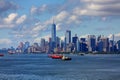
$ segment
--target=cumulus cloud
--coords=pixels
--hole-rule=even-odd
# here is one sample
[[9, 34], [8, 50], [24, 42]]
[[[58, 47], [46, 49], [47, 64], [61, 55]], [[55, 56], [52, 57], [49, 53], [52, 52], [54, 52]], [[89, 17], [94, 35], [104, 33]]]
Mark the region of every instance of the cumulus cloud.
[[23, 23], [26, 19], [28, 17], [25, 15], [23, 15], [17, 19], [16, 23], [19, 24]]
[[11, 13], [7, 15], [7, 17], [0, 18], [0, 28], [13, 28], [18, 26], [22, 26], [20, 25], [22, 24], [26, 21], [27, 17], [26, 15], [19, 16], [18, 13]]
[[63, 11], [61, 12], [55, 16], [54, 17], [56, 21], [61, 22], [61, 21], [66, 19], [69, 15], [69, 13], [65, 11]]
[[17, 13], [12, 13], [10, 14], [9, 14], [7, 18], [4, 18], [4, 23], [10, 24], [13, 23], [13, 22], [16, 18], [18, 15]]
[[46, 27], [42, 26], [41, 22], [40, 24], [38, 24], [33, 27], [33, 31], [42, 31], [43, 29], [43, 32], [45, 28]]
[[99, 0], [81, 0], [81, 2], [85, 5], [81, 8], [82, 7], [78, 6], [75, 8], [73, 9], [75, 10], [73, 10], [75, 14], [80, 15], [95, 16], [115, 16], [113, 15], [118, 16], [120, 15], [120, 7], [119, 9], [120, 5], [120, 1], [118, 0], [103, 0], [105, 1]]

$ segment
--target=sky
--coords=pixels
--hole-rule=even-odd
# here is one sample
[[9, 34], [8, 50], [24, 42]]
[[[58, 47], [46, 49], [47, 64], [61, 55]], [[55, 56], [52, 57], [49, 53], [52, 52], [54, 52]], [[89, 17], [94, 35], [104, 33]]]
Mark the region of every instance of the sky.
[[76, 33], [78, 37], [85, 37], [88, 35], [96, 35], [96, 36], [100, 35], [104, 35], [107, 37], [111, 38], [113, 33], [115, 35], [115, 39], [118, 40], [120, 39], [120, 0], [0, 0], [0, 48], [8, 48], [12, 46], [15, 47], [17, 47], [20, 42], [24, 42], [29, 41], [32, 45], [32, 43], [36, 42], [40, 43], [40, 39], [44, 37], [47, 41], [50, 36], [51, 38], [51, 27], [54, 19], [54, 23], [56, 24], [57, 34], [62, 40], [63, 38], [66, 30], [71, 30], [73, 37]]

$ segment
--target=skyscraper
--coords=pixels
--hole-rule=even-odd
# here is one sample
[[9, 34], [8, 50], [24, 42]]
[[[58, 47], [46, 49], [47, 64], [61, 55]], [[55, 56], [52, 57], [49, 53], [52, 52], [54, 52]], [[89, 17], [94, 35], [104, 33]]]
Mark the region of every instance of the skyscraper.
[[76, 46], [77, 44], [77, 52], [81, 51], [80, 50], [80, 42], [78, 37], [77, 41]]
[[72, 43], [71, 42], [71, 31], [69, 30], [67, 30], [65, 34], [66, 44]]
[[56, 37], [56, 47], [60, 47], [60, 38], [58, 37]]
[[56, 25], [55, 25], [53, 20], [52, 29], [52, 35], [51, 33], [52, 39], [52, 49], [54, 50], [55, 47], [56, 49]]
[[103, 51], [105, 52], [109, 51], [109, 38], [105, 37], [103, 39], [102, 37], [103, 45]]
[[95, 35], [88, 35], [88, 50], [91, 51], [95, 51], [96, 47], [96, 39]]
[[117, 42], [117, 48], [119, 52], [120, 50], [120, 40], [118, 41]]
[[74, 51], [78, 50], [77, 49], [77, 40], [78, 38], [76, 33], [74, 37], [72, 37], [72, 42], [74, 45]]
[[41, 46], [42, 48], [45, 47], [45, 39], [42, 38], [41, 41]]
[[54, 22], [53, 20], [52, 29], [52, 42], [56, 42], [56, 24], [55, 26]]
[[28, 52], [28, 49], [30, 45], [30, 42], [26, 41], [28, 42], [25, 42], [24, 47], [24, 52]]

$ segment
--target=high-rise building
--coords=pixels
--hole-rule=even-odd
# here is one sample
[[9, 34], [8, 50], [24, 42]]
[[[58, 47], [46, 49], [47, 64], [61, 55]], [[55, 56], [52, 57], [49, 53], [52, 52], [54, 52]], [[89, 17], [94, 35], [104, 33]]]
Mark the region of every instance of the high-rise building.
[[55, 26], [54, 22], [53, 20], [52, 28], [52, 32], [51, 37], [52, 35], [52, 42], [51, 40], [52, 44], [51, 49], [53, 50], [53, 52], [56, 47], [56, 24]]
[[117, 42], [117, 50], [120, 51], [120, 40], [118, 41]]
[[84, 42], [85, 44], [86, 38], [80, 38], [80, 40], [83, 44]]
[[103, 44], [103, 51], [105, 52], [109, 51], [109, 38], [102, 38]]
[[60, 47], [63, 52], [64, 49], [64, 41], [62, 40], [60, 40]]
[[109, 42], [109, 51], [112, 52], [114, 51], [114, 47], [113, 42], [115, 41], [111, 40]]
[[24, 52], [28, 52], [28, 49], [30, 45], [30, 42], [26, 41], [28, 42], [25, 42], [24, 47]]
[[19, 53], [25, 52], [24, 51], [24, 43], [22, 42], [20, 42], [18, 47]]
[[60, 38], [58, 37], [56, 37], [56, 47], [60, 47]]
[[72, 42], [74, 46], [74, 51], [78, 50], [77, 49], [77, 40], [78, 38], [76, 33], [74, 37], [72, 37]]
[[88, 35], [88, 50], [91, 51], [95, 51], [96, 49], [96, 39], [95, 35]]
[[97, 42], [97, 51], [99, 52], [103, 52], [103, 48], [104, 44], [102, 40], [99, 40], [99, 42]]
[[45, 39], [42, 38], [41, 41], [41, 45], [40, 45], [42, 48], [45, 47]]
[[65, 34], [66, 44], [72, 43], [71, 42], [71, 31], [69, 30], [67, 30]]
[[86, 38], [80, 38], [80, 51], [83, 52], [87, 52], [88, 50], [86, 42]]
[[76, 33], [74, 37], [72, 37], [72, 43], [76, 44], [77, 42], [77, 40], [78, 38]]
[[53, 21], [52, 28], [52, 42], [56, 42], [56, 26]]
[[30, 42], [26, 41], [28, 42], [25, 42], [24, 47], [26, 49], [30, 46]]
[[77, 52], [80, 52], [80, 42], [78, 38], [77, 40], [77, 44], [76, 42], [77, 48]]

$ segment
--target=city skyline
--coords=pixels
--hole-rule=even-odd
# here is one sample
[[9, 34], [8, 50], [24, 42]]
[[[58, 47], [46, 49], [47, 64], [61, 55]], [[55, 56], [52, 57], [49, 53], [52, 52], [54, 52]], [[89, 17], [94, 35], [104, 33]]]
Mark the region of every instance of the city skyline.
[[56, 25], [56, 36], [57, 36], [63, 39], [64, 36], [65, 38], [65, 34], [66, 30], [71, 30], [71, 36], [74, 36], [76, 33], [78, 37], [85, 37], [88, 35], [94, 35], [96, 36], [100, 35], [104, 35], [110, 39], [112, 39], [112, 35], [114, 34], [115, 38], [115, 40], [120, 40], [120, 33], [119, 29], [120, 25], [120, 8], [119, 10], [120, 5], [120, 1], [116, 0], [113, 1], [109, 0], [102, 1], [100, 0], [58, 0], [49, 0], [51, 1], [45, 0], [19, 0], [21, 1], [15, 0], [0, 0], [0, 34], [1, 32], [0, 39], [0, 49], [3, 48], [8, 48], [12, 46], [13, 46], [17, 47], [20, 42], [24, 42], [28, 41], [32, 43], [38, 42], [39, 43], [40, 43], [41, 38], [45, 38], [45, 40], [48, 40], [49, 37], [51, 37], [51, 26], [53, 22], [53, 18], [54, 18], [54, 22]]

